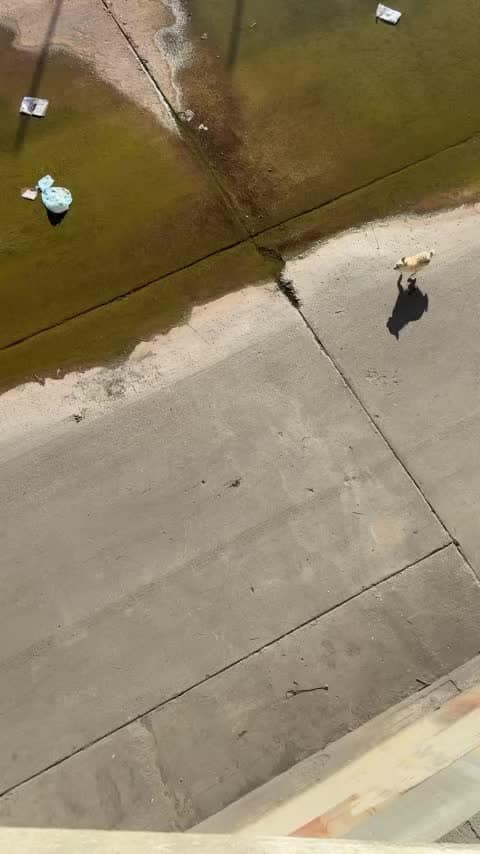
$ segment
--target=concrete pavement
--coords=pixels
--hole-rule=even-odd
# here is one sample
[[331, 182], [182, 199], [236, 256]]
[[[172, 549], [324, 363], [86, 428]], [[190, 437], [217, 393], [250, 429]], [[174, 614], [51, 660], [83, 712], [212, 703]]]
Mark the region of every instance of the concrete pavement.
[[[480, 535], [478, 523], [480, 480], [476, 451], [479, 412], [478, 379], [480, 369], [477, 327], [480, 307], [478, 285], [480, 254], [477, 235], [480, 209], [475, 205], [428, 217], [404, 217], [373, 225], [333, 240], [287, 266], [287, 275], [292, 276], [307, 320], [346, 379], [439, 514], [453, 537], [457, 539], [479, 573]], [[416, 307], [403, 299], [398, 342], [385, 327], [399, 298], [392, 260], [417, 245], [432, 247], [436, 252], [431, 268], [419, 280], [419, 286], [428, 296], [428, 310], [418, 317]]]
[[[2, 86], [7, 80], [5, 145], [0, 152], [3, 185], [12, 205], [3, 207], [0, 384], [9, 390], [0, 397], [1, 602], [0, 637], [0, 821], [6, 824], [185, 829], [477, 653], [480, 606], [476, 440], [478, 376], [476, 206], [433, 216], [428, 211], [475, 197], [479, 183], [473, 79], [478, 63], [472, 2], [425, 4], [418, 22], [412, 2], [399, 29], [375, 26], [369, 4], [335, 3], [329, 16], [313, 3], [296, 16], [284, 0], [270, 30], [262, 7], [248, 6], [246, 18], [229, 32], [230, 8], [191, 3], [191, 19], [177, 3], [137, 5], [64, 0], [52, 43], [42, 55], [42, 39], [58, 0], [6, 1]], [[404, 325], [396, 341], [385, 327], [398, 293], [392, 267], [398, 256], [425, 243], [436, 249], [428, 312]], [[51, 171], [74, 191], [74, 208], [59, 228], [51, 229], [42, 209], [19, 198], [18, 188], [38, 178], [38, 172]], [[44, 56], [48, 58], [40, 92], [53, 100], [47, 122], [19, 125], [15, 108]], [[298, 312], [277, 287], [283, 265], [302, 306]], [[413, 206], [426, 216], [385, 220], [388, 213]], [[191, 106], [210, 129], [205, 132], [179, 115]], [[364, 67], [368, 98], [360, 112], [357, 70]], [[325, 244], [316, 240], [352, 224], [359, 227]]]
[[[176, 333], [163, 342], [163, 363], [171, 366], [167, 383], [149, 394], [127, 391], [128, 364], [111, 369], [110, 386], [124, 391], [109, 398], [109, 413], [90, 402], [90, 410], [78, 424], [71, 414], [88, 375], [9, 392], [1, 401], [17, 405], [18, 424], [28, 425], [29, 390], [48, 396], [64, 386], [65, 396], [51, 408], [50, 424], [3, 442], [2, 501], [5, 528], [2, 544], [2, 791], [0, 813], [3, 823], [172, 828], [188, 827], [397, 700], [472, 656], [478, 647], [479, 583], [410, 477], [293, 307], [276, 288], [255, 288], [240, 321], [247, 338], [230, 333], [231, 296], [218, 303], [213, 324], [209, 307], [199, 310], [192, 333], [208, 343], [189, 370], [175, 361]], [[209, 329], [216, 358], [207, 361]], [[329, 687], [296, 697], [295, 689]]]

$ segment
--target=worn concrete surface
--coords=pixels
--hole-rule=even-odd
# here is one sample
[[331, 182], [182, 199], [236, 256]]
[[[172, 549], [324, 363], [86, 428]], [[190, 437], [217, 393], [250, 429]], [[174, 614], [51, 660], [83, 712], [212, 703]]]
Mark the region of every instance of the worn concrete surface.
[[[2, 544], [2, 681], [4, 685], [2, 789], [9, 787], [136, 716], [311, 619], [448, 542], [448, 538], [409, 479], [362, 412], [302, 322], [279, 293], [271, 293], [272, 310], [281, 305], [283, 326], [214, 366], [91, 424], [70, 422], [70, 431], [36, 449], [3, 460], [1, 490], [5, 533]], [[34, 689], [21, 700], [27, 679]]]
[[[478, 239], [479, 208], [475, 205], [435, 216], [400, 218], [353, 231], [292, 262], [287, 268], [303, 304], [303, 313], [344, 376], [438, 512], [451, 534], [457, 539], [480, 574], [480, 529], [477, 522], [480, 509], [480, 471], [478, 460], [480, 346], [477, 319], [480, 308], [478, 273], [480, 262]], [[392, 321], [399, 336], [397, 341], [386, 326], [398, 300], [397, 275], [392, 269], [396, 259], [415, 246], [430, 246], [438, 253], [419, 285], [428, 296], [428, 311], [421, 297], [410, 300], [401, 295]]]
[[[480, 482], [476, 466], [477, 374], [476, 207], [423, 220], [405, 219], [365, 226], [300, 257], [299, 252], [324, 235], [408, 208], [424, 212], [476, 197], [479, 187], [477, 124], [478, 22], [473, 1], [405, 3], [401, 28], [375, 26], [370, 2], [275, 4], [80, 0], [5, 0], [2, 11], [0, 175], [5, 196], [0, 244], [0, 387], [36, 379], [0, 397], [1, 600], [0, 605], [0, 814], [5, 823], [184, 829], [394, 702], [477, 652], [480, 590], [472, 568], [479, 571], [478, 509]], [[384, 328], [396, 295], [392, 266], [398, 255], [428, 240], [438, 252], [428, 314], [392, 338]], [[21, 200], [18, 190], [48, 171], [74, 191], [74, 206], [60, 226], [51, 228], [40, 205]], [[52, 102], [46, 121], [19, 122], [16, 106], [32, 85]], [[305, 309], [303, 318], [276, 288], [283, 255]], [[328, 679], [329, 690], [285, 697], [298, 687], [317, 687]], [[328, 359], [310, 329], [318, 333], [335, 360]], [[178, 114], [191, 107], [196, 117], [187, 123]], [[318, 204], [321, 209], [284, 222]]]
[[[6, 824], [186, 829], [256, 785], [278, 773], [418, 687], [419, 680], [428, 681], [469, 656], [478, 645], [479, 585], [452, 545], [357, 597], [214, 677], [129, 726], [107, 737], [0, 799], [0, 820]], [[312, 688], [328, 684], [328, 689], [290, 696], [291, 689]]]

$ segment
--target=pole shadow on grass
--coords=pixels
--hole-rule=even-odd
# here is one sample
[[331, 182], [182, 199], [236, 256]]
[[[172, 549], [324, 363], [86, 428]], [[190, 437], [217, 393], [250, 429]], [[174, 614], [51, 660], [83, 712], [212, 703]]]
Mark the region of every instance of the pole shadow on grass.
[[[60, 15], [64, 0], [55, 0], [43, 43], [38, 55], [33, 74], [29, 86], [29, 91], [24, 94], [31, 97], [38, 97], [40, 88], [48, 59], [50, 44], [53, 38], [57, 23]], [[23, 115], [19, 115], [19, 120], [14, 145], [15, 152], [20, 152], [23, 147], [28, 130], [29, 122], [43, 119], [37, 119]]]
[[235, 0], [235, 4], [233, 16], [232, 25], [227, 53], [226, 66], [229, 71], [232, 71], [236, 63], [239, 49], [242, 23], [244, 14], [244, 0]]
[[415, 287], [410, 290], [404, 289], [399, 278], [397, 283], [398, 291], [398, 295], [390, 317], [387, 322], [386, 326], [392, 336], [398, 340], [400, 333], [409, 323], [418, 321], [428, 309], [429, 301], [428, 294], [422, 292], [419, 288]]

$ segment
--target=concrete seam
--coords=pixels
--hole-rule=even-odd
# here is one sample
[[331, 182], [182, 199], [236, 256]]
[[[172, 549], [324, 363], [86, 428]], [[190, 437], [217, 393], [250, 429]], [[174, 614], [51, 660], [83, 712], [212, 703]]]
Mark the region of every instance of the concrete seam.
[[330, 198], [322, 203], [315, 205], [274, 224], [265, 228], [255, 232], [255, 236], [261, 236], [271, 231], [302, 218], [304, 216], [327, 207], [343, 199], [376, 185], [376, 184], [401, 174], [441, 155], [446, 152], [465, 145], [474, 140], [480, 138], [480, 132], [476, 130], [473, 134], [456, 141], [436, 151], [428, 153], [422, 157], [384, 175], [376, 177], [365, 183]]
[[40, 329], [23, 337], [10, 342], [0, 347], [0, 353], [25, 343], [43, 334], [47, 333], [79, 318], [81, 318], [98, 310], [112, 305], [125, 299], [147, 288], [160, 283], [171, 276], [184, 272], [209, 259], [223, 254], [231, 250], [245, 245], [249, 245], [251, 241], [246, 238], [215, 250], [210, 253], [171, 271], [135, 286], [126, 292], [115, 296], [102, 302], [66, 317], [50, 325]]
[[208, 172], [218, 189], [230, 213], [245, 232], [245, 239], [251, 234], [243, 212], [228, 189], [222, 182], [212, 164], [196, 141], [193, 135], [186, 131], [177, 113], [169, 99], [165, 94], [150, 70], [147, 63], [140, 55], [133, 40], [127, 31], [122, 25], [108, 4], [107, 0], [100, 0], [105, 10], [115, 24], [143, 69], [147, 77], [173, 118], [181, 137], [188, 145], [190, 149], [200, 160]]
[[431, 557], [450, 547], [452, 543], [445, 543], [410, 563], [396, 570], [347, 597], [341, 602], [313, 616], [291, 628], [282, 634], [268, 641], [258, 648], [229, 663], [187, 687], [173, 694], [168, 698], [141, 712], [132, 716], [122, 723], [58, 759], [26, 778], [0, 791], [0, 798], [8, 795], [72, 758], [78, 755], [131, 725], [154, 713], [170, 703], [179, 699], [196, 689], [260, 654], [277, 643], [301, 630], [367, 593], [416, 566]]
[[[449, 539], [449, 544], [453, 545], [473, 576], [476, 583], [480, 586], [480, 579], [466, 555], [459, 541], [455, 538], [442, 518], [399, 453], [373, 417], [353, 384], [342, 370], [337, 362], [323, 343], [311, 325], [304, 313], [292, 282], [291, 284], [292, 290], [298, 302], [298, 306], [289, 299], [300, 316], [317, 345], [339, 376], [348, 390], [355, 399], [365, 414], [374, 430], [381, 438], [418, 492]], [[280, 289], [284, 293], [285, 280], [282, 273], [277, 281]]]

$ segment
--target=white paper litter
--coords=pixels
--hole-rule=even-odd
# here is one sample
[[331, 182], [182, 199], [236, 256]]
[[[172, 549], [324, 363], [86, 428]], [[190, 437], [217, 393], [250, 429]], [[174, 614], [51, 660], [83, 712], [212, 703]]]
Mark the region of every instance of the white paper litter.
[[377, 7], [376, 14], [376, 18], [384, 21], [391, 24], [397, 24], [401, 17], [402, 13], [387, 6], [383, 4], [379, 3]]
[[24, 198], [28, 200], [35, 200], [37, 197], [38, 193], [38, 189], [36, 188], [27, 188], [23, 190], [22, 189], [21, 196]]
[[38, 117], [44, 117], [47, 111], [49, 102], [47, 99], [44, 99], [26, 96], [22, 100], [20, 107], [20, 113], [26, 115]]

